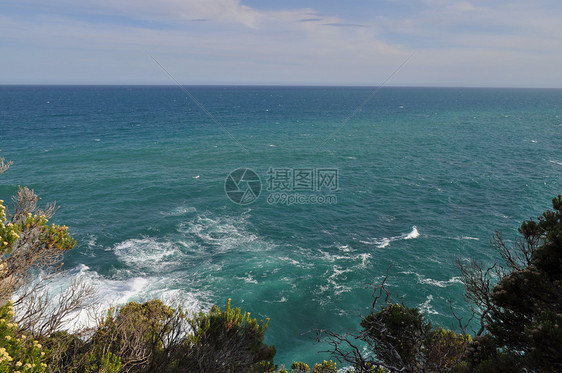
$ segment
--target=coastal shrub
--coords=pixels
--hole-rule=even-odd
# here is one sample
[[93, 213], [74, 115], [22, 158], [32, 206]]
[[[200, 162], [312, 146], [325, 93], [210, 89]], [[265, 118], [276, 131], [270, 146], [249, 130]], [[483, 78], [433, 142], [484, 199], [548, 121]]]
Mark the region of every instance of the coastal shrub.
[[[10, 214], [2, 199], [0, 202], [0, 306], [5, 304], [9, 299], [13, 300], [16, 311], [15, 321], [23, 332], [38, 339], [43, 339], [61, 328], [64, 322], [79, 310], [89, 308], [94, 302], [94, 289], [83, 281], [74, 281], [64, 292], [52, 296], [46, 289], [49, 284], [60, 278], [65, 273], [61, 270], [63, 254], [75, 246], [76, 242], [70, 235], [67, 227], [49, 223], [49, 219], [53, 217], [56, 211], [56, 204], [47, 204], [44, 209], [38, 207], [39, 198], [33, 191], [26, 187], [19, 187], [12, 199]], [[0, 157], [0, 174], [6, 171], [11, 164]]]
[[91, 357], [90, 364], [94, 361], [98, 365], [107, 364], [111, 361], [116, 362], [118, 358], [123, 370], [139, 372], [146, 371], [156, 371], [157, 367], [164, 367], [170, 364], [170, 353], [179, 342], [180, 326], [184, 314], [164, 304], [159, 300], [153, 300], [142, 304], [131, 302], [122, 307], [115, 309], [110, 309], [107, 316], [101, 322], [90, 344], [89, 352]]
[[46, 359], [46, 355], [41, 344], [36, 340], [27, 336], [20, 331], [17, 324], [13, 322], [14, 313], [11, 300], [0, 308], [0, 373], [15, 372], [31, 372], [36, 373], [45, 372], [47, 368]]
[[232, 308], [230, 298], [224, 310], [214, 305], [208, 313], [201, 312], [188, 319], [190, 334], [185, 338], [183, 348], [179, 352], [178, 366], [179, 370], [202, 372], [273, 372], [275, 368], [273, 361], [276, 351], [274, 346], [269, 346], [263, 343], [264, 336], [268, 326], [269, 320], [258, 322], [256, 318], [251, 318], [250, 313], [244, 312], [239, 308]]
[[298, 361], [296, 362], [294, 362], [291, 366], [292, 373], [306, 373], [310, 372], [310, 367], [306, 364], [302, 362]]
[[427, 337], [431, 329], [431, 324], [425, 320], [422, 313], [416, 308], [409, 308], [399, 304], [388, 304], [382, 306], [379, 312], [373, 312], [364, 318], [361, 323], [363, 330], [363, 339], [368, 342], [374, 353], [386, 366], [393, 367], [402, 367], [413, 372], [423, 359], [423, 342]]
[[99, 360], [93, 355], [90, 356], [88, 363], [84, 369], [86, 372], [113, 373], [120, 373], [122, 364], [120, 358], [109, 351], [103, 354]]
[[336, 363], [331, 360], [329, 361], [324, 360], [322, 363], [316, 363], [314, 368], [312, 372], [315, 373], [337, 373], [337, 368]]
[[471, 336], [442, 328], [438, 328], [431, 331], [425, 339], [423, 345], [423, 354], [429, 371], [441, 372], [453, 369], [460, 369], [467, 364], [463, 360], [466, 354], [468, 346], [472, 340]]
[[[500, 234], [496, 234], [495, 247], [503, 261], [485, 269], [475, 261], [469, 265], [460, 265], [467, 288], [467, 298], [475, 303], [475, 311], [480, 318], [482, 326], [477, 338], [470, 346], [468, 360], [470, 371], [530, 371], [562, 371], [562, 332], [560, 328], [562, 321], [562, 195], [552, 200], [553, 210], [547, 210], [536, 221], [532, 219], [523, 223], [518, 230], [520, 237], [512, 247], [508, 247]], [[494, 276], [500, 279], [494, 283], [490, 278]]]
[[208, 312], [200, 312], [190, 317], [181, 310], [171, 308], [157, 299], [144, 303], [131, 302], [121, 307], [109, 310], [107, 316], [101, 320], [90, 339], [83, 341], [70, 334], [62, 332], [55, 333], [48, 343], [56, 354], [52, 354], [52, 364], [64, 372], [114, 372], [257, 372], [275, 372], [273, 361], [275, 353], [274, 347], [263, 344], [264, 334], [267, 328], [267, 322], [259, 322], [238, 308], [232, 308], [229, 300], [225, 309], [215, 306]]

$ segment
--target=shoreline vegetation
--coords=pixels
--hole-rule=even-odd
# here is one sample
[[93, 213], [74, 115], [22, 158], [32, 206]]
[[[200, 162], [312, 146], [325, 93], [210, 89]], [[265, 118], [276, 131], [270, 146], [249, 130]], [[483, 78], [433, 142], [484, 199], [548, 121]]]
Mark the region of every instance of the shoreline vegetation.
[[[49, 294], [46, 285], [63, 275], [62, 262], [64, 252], [77, 245], [66, 227], [48, 223], [57, 210], [52, 203], [42, 209], [38, 206], [39, 198], [32, 190], [20, 186], [11, 204], [0, 202], [0, 372], [264, 372], [293, 373], [377, 372], [549, 372], [562, 371], [562, 201], [560, 194], [552, 200], [552, 210], [547, 210], [536, 220], [524, 221], [519, 229], [520, 237], [511, 247], [498, 232], [492, 241], [500, 260], [487, 268], [476, 260], [459, 261], [458, 265], [465, 287], [465, 299], [474, 316], [469, 320], [458, 319], [458, 329], [450, 330], [432, 325], [419, 309], [397, 302], [385, 286], [386, 279], [372, 286], [372, 305], [369, 313], [361, 318], [360, 329], [340, 334], [330, 330], [311, 330], [317, 342], [328, 343], [334, 359], [311, 366], [296, 360], [290, 367], [275, 365], [276, 348], [263, 342], [270, 320], [259, 320], [228, 302], [224, 308], [213, 306], [209, 311], [190, 314], [180, 308], [172, 308], [158, 299], [142, 303], [131, 302], [92, 316], [96, 325], [71, 332], [62, 327], [80, 311], [92, 311], [95, 304], [94, 289], [78, 280], [61, 294]], [[12, 163], [0, 157], [0, 174], [8, 170]]]

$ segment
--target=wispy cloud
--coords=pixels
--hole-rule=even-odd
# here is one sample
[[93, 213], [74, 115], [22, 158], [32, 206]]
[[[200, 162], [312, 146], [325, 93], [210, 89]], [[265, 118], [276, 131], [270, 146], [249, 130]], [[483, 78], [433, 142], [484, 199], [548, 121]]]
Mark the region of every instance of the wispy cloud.
[[545, 0], [529, 3], [522, 0], [502, 1], [409, 0], [408, 8], [391, 1], [371, 5], [353, 0], [349, 5], [373, 6], [366, 12], [323, 8], [322, 1], [310, 8], [271, 8], [266, 4], [249, 6], [238, 0], [87, 0], [79, 1], [63, 0], [47, 3], [29, 0], [5, 1], [3, 14], [0, 18], [0, 43], [4, 58], [0, 62], [0, 82], [36, 81], [40, 78], [58, 81], [97, 82], [162, 82], [163, 76], [154, 76], [154, 67], [146, 56], [146, 50], [154, 53], [181, 81], [199, 83], [278, 83], [377, 84], [415, 49], [416, 55], [390, 84], [455, 85], [562, 85], [562, 78], [556, 70], [562, 63], [562, 24], [557, 16], [562, 7], [553, 1]]

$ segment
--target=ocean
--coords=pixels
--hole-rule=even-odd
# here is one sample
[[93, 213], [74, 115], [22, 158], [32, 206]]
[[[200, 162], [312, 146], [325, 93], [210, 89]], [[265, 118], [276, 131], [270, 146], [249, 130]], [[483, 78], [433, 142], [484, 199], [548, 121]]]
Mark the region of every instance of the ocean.
[[80, 276], [95, 286], [104, 306], [159, 298], [192, 310], [207, 309], [213, 304], [224, 306], [228, 300], [259, 318], [271, 318], [265, 342], [277, 345], [276, 363], [289, 365], [297, 359], [311, 364], [328, 358], [326, 345], [314, 344], [310, 329], [330, 329], [340, 332], [359, 327], [360, 315], [370, 311], [372, 287], [388, 275], [387, 285], [396, 301], [421, 308], [434, 325], [456, 328], [450, 307], [466, 319], [470, 314], [456, 261], [474, 257], [487, 264], [497, 259], [490, 242], [496, 230], [512, 242], [522, 221], [540, 215], [562, 191], [562, 90], [527, 89], [209, 86], [1, 86], [0, 93], [0, 154], [15, 164], [0, 177], [0, 198], [8, 201], [19, 185], [30, 186], [46, 202], [55, 200], [60, 207], [53, 221], [67, 225], [79, 244], [65, 256], [66, 284]]

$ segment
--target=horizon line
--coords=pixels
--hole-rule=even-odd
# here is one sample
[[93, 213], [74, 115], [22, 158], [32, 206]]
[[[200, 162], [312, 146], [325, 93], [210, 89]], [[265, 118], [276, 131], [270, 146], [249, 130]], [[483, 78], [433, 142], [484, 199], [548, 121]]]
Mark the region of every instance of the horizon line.
[[[191, 83], [189, 84], [181, 84], [181, 86], [188, 87], [260, 87], [265, 88], [269, 87], [290, 88], [369, 88], [425, 88], [444, 89], [444, 88], [455, 89], [539, 89], [560, 90], [562, 87], [541, 87], [519, 86], [483, 86], [441, 85], [389, 85], [385, 86], [377, 85], [335, 84], [294, 84], [258, 83], [254, 84], [242, 83], [238, 84], [230, 83], [209, 83], [205, 84], [201, 83]], [[160, 83], [10, 83], [6, 84], [0, 83], [0, 87], [174, 87], [178, 88], [178, 84]]]

